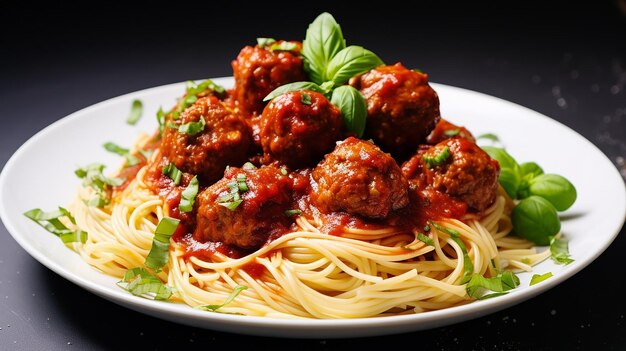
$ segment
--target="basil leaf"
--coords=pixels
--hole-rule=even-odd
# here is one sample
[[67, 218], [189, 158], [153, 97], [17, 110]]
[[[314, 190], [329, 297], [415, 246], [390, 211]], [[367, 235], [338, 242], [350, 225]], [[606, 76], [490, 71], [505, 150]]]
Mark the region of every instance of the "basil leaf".
[[[186, 86], [186, 94], [187, 96], [185, 100], [186, 104], [189, 103], [185, 108], [197, 101], [197, 97], [196, 95], [201, 93], [207, 90], [211, 90], [219, 94], [225, 93], [225, 88], [217, 84], [211, 80], [208, 79], [198, 84], [192, 81], [187, 81]], [[180, 112], [182, 112], [183, 108]]]
[[191, 180], [188, 185], [182, 193], [180, 202], [178, 207], [180, 211], [184, 212], [188, 212], [192, 211], [196, 196], [198, 192], [199, 183], [196, 175]]
[[551, 239], [550, 244], [551, 258], [557, 263], [566, 265], [573, 262], [574, 260], [570, 258], [568, 245], [568, 241], [564, 239], [558, 239], [555, 237]]
[[356, 46], [352, 45], [343, 49], [334, 56], [328, 64], [326, 71], [326, 80], [331, 80], [337, 85], [341, 85], [345, 83], [351, 78], [361, 74], [367, 72], [376, 67], [385, 63], [374, 53], [360, 46]]
[[143, 106], [142, 101], [136, 99], [132, 101], [131, 110], [131, 111], [126, 121], [128, 125], [135, 125], [140, 119], [142, 115], [143, 111]]
[[196, 308], [204, 311], [217, 312], [217, 310], [232, 302], [242, 291], [247, 289], [249, 287], [241, 285], [237, 285], [231, 293], [223, 303], [219, 305], [205, 305], [197, 306]]
[[543, 169], [536, 163], [534, 162], [527, 162], [520, 164], [520, 171], [521, 169], [522, 176], [527, 177], [533, 178], [540, 175], [544, 173]]
[[308, 90], [325, 94], [329, 93], [323, 89], [318, 85], [312, 82], [304, 81], [299, 82], [295, 82], [283, 85], [275, 89], [266, 96], [262, 101], [268, 101], [273, 99], [288, 92], [302, 90]]
[[498, 161], [500, 165], [501, 170], [499, 178], [499, 182], [506, 192], [511, 198], [516, 199], [518, 189], [520, 186], [522, 178], [520, 167], [513, 157], [507, 153], [504, 149], [491, 146], [482, 146], [481, 148], [488, 153], [490, 157]]
[[348, 130], [353, 131], [358, 137], [362, 137], [366, 126], [367, 110], [367, 104], [365, 99], [361, 93], [352, 86], [344, 85], [333, 90], [331, 98], [331, 103], [337, 106], [341, 111], [343, 120]]
[[164, 265], [168, 262], [170, 239], [176, 230], [180, 222], [178, 219], [167, 217], [163, 217], [156, 227], [151, 249], [145, 261], [145, 266], [153, 269], [158, 273]]
[[161, 106], [159, 109], [156, 114], [156, 117], [159, 129], [159, 135], [161, 135], [164, 129], [165, 123], [165, 115], [166, 115]]
[[87, 240], [87, 232], [86, 232], [82, 230], [78, 230], [70, 233], [64, 233], [59, 235], [59, 236], [63, 243], [68, 244], [66, 243], [80, 242], [84, 244]]
[[573, 205], [577, 197], [577, 192], [572, 183], [562, 176], [555, 174], [541, 174], [529, 180], [529, 193], [533, 195], [537, 195], [542, 197], [549, 201], [559, 211], [564, 211]]
[[550, 239], [559, 232], [561, 227], [560, 220], [556, 210], [550, 202], [543, 198], [535, 195], [532, 195], [520, 201], [513, 209], [511, 218], [514, 232], [538, 245], [544, 246], [550, 244]]
[[324, 12], [317, 17], [309, 26], [307, 29], [305, 38], [303, 42], [302, 56], [304, 57], [304, 68], [313, 82], [320, 84], [327, 80], [326, 68], [333, 57], [339, 52], [346, 47], [346, 45], [341, 28], [330, 13]]
[[530, 280], [529, 286], [531, 286], [543, 281], [553, 276], [554, 275], [550, 272], [548, 272], [546, 273], [541, 275], [537, 274], [534, 274], [531, 278], [531, 282]]
[[475, 138], [476, 140], [485, 139], [490, 140], [494, 142], [498, 142], [500, 141], [498, 136], [496, 134], [490, 133], [486, 133], [480, 135]]

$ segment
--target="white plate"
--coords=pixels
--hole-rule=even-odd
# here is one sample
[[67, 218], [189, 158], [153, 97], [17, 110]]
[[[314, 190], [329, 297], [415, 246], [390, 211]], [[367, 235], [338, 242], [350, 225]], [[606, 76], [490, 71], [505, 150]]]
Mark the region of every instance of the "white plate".
[[[159, 107], [169, 108], [184, 91], [184, 84], [180, 83], [145, 90], [118, 97], [81, 110], [49, 126], [28, 140], [8, 161], [0, 177], [0, 215], [6, 227], [20, 245], [38, 261], [63, 277], [92, 292], [118, 304], [157, 317], [202, 328], [245, 334], [297, 338], [328, 338], [373, 336], [420, 330], [460, 322], [500, 310], [528, 299], [557, 285], [581, 270], [601, 254], [615, 238], [623, 224], [626, 212], [626, 190], [622, 179], [616, 169], [599, 149], [571, 129], [543, 115], [515, 104], [476, 92], [438, 84], [432, 84], [440, 96], [442, 116], [455, 123], [463, 125], [476, 135], [489, 132], [498, 135], [509, 151], [519, 162], [534, 161], [541, 165], [547, 173], [558, 173], [568, 178], [578, 189], [578, 198], [575, 204], [563, 214], [562, 230], [570, 241], [570, 252], [575, 262], [564, 267], [547, 260], [536, 266], [534, 273], [552, 272], [555, 276], [539, 284], [528, 286], [531, 274], [520, 274], [521, 286], [507, 295], [448, 309], [404, 316], [345, 320], [284, 320], [203, 312], [181, 304], [148, 300], [133, 296], [116, 286], [117, 279], [102, 274], [89, 266], [77, 255], [64, 246], [58, 238], [48, 233], [23, 215], [25, 211], [38, 207], [46, 211], [68, 204], [80, 184], [73, 172], [76, 168], [95, 162], [105, 163], [111, 171], [119, 165], [120, 158], [104, 150], [101, 144], [110, 141], [129, 148], [140, 132], [152, 132], [157, 127], [155, 114]], [[144, 116], [135, 127], [125, 123], [133, 98], [144, 102]], [[232, 87], [232, 78], [218, 78], [215, 82]]]

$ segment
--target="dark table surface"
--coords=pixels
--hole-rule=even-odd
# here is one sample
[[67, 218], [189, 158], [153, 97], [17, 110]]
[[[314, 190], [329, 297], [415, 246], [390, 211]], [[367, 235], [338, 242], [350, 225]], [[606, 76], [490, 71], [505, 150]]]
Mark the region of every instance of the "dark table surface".
[[[230, 62], [244, 45], [253, 44], [257, 36], [302, 40], [307, 25], [322, 11], [330, 11], [341, 25], [347, 41], [368, 47], [388, 63], [399, 61], [428, 73], [431, 81], [483, 92], [531, 108], [569, 126], [601, 149], [626, 178], [626, 3], [617, 1], [592, 1], [578, 5], [561, 2], [540, 5], [525, 2], [470, 4], [459, 5], [451, 2], [416, 2], [411, 9], [398, 5], [367, 8], [362, 5], [323, 6], [308, 2], [285, 4], [275, 2], [249, 7], [245, 4], [227, 5], [201, 5], [194, 3], [173, 3], [166, 7], [147, 4], [130, 6], [99, 2], [43, 8], [32, 5], [0, 4], [1, 35], [0, 58], [0, 165], [4, 165], [18, 147], [42, 128], [73, 112], [103, 100], [141, 89], [185, 80], [232, 75]], [[171, 323], [135, 312], [98, 297], [55, 274], [32, 258], [17, 244], [4, 227], [0, 225], [0, 350], [73, 350], [201, 348], [206, 349], [242, 347], [241, 343], [263, 348], [337, 349], [399, 345], [419, 349], [455, 350], [626, 349], [626, 302], [622, 288], [626, 283], [626, 274], [621, 270], [626, 244], [625, 229], [601, 256], [575, 276], [543, 294], [495, 314], [454, 325], [418, 332], [369, 338], [316, 340], [279, 339], [229, 334]]]

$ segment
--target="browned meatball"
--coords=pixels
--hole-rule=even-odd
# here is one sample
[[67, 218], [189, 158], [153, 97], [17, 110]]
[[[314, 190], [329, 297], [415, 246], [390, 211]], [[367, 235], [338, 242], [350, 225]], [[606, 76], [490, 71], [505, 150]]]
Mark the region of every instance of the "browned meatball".
[[[168, 120], [163, 132], [161, 148], [163, 155], [181, 171], [198, 175], [202, 181], [211, 183], [220, 178], [228, 165], [235, 166], [243, 164], [246, 160], [250, 143], [250, 134], [243, 117], [232, 110], [214, 96], [208, 96], [199, 99], [184, 111], [177, 120]], [[204, 127], [200, 128], [202, 118], [204, 122]]]
[[469, 130], [462, 126], [456, 125], [443, 118], [441, 118], [426, 140], [426, 143], [433, 145], [438, 143], [448, 138], [456, 137], [460, 137], [468, 140], [475, 143], [475, 139]]
[[298, 168], [315, 165], [321, 160], [323, 156], [334, 148], [336, 141], [341, 139], [343, 124], [339, 108], [334, 105], [322, 94], [306, 90], [287, 92], [275, 98], [264, 109], [260, 122], [260, 140], [266, 162], [277, 161], [292, 168]]
[[423, 143], [440, 118], [439, 99], [437, 94], [428, 83], [428, 75], [408, 69], [400, 63], [392, 65], [378, 67], [352, 81], [352, 85], [359, 89], [366, 99], [368, 108], [368, 115], [364, 139], [370, 138], [385, 151], [391, 153], [400, 159], [414, 153], [420, 143]]
[[311, 197], [312, 202], [323, 212], [343, 211], [352, 214], [373, 218], [385, 218], [393, 210], [400, 209], [408, 204], [408, 183], [394, 159], [371, 142], [349, 137], [342, 142], [338, 143], [333, 152], [327, 155], [312, 172]]
[[[260, 247], [270, 239], [287, 232], [293, 219], [284, 213], [292, 207], [292, 181], [290, 177], [283, 174], [279, 168], [272, 166], [268, 166], [257, 169], [243, 169], [231, 167], [226, 171], [223, 178], [200, 193], [197, 199], [198, 204], [197, 225], [193, 237], [200, 242], [220, 242], [248, 249], [255, 249]], [[236, 190], [242, 201], [235, 207], [229, 210], [226, 205], [237, 200], [231, 196], [233, 187], [238, 187], [242, 181], [247, 188]]]
[[281, 43], [289, 43], [294, 45], [293, 51], [272, 50], [273, 46], [259, 47], [246, 46], [240, 52], [236, 59], [232, 61], [233, 74], [235, 82], [234, 95], [243, 115], [260, 115], [266, 103], [263, 100], [269, 93], [279, 86], [291, 82], [307, 80], [306, 76], [303, 70], [302, 59], [300, 55], [301, 43], [294, 41], [289, 42], [279, 41], [275, 45], [279, 48]]
[[463, 201], [473, 210], [482, 211], [489, 207], [496, 199], [500, 169], [498, 162], [494, 160], [476, 144], [466, 139], [458, 137], [454, 137], [445, 140], [427, 149], [423, 148], [412, 158], [403, 164], [402, 171], [411, 184], [415, 185], [420, 189], [430, 188], [447, 194]]

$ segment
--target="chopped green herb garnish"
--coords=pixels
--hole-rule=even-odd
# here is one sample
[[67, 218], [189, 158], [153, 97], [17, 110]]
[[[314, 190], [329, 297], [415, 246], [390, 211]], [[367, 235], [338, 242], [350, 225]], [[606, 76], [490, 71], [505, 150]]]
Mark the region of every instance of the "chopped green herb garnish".
[[136, 156], [131, 154], [129, 149], [124, 148], [117, 145], [117, 144], [110, 142], [108, 142], [103, 145], [106, 150], [108, 151], [124, 157], [126, 159], [127, 163], [128, 166], [132, 166], [138, 164], [139, 160]]
[[198, 306], [195, 308], [205, 311], [216, 312], [220, 312], [217, 310], [232, 302], [242, 291], [247, 289], [249, 287], [241, 285], [237, 285], [231, 293], [223, 303], [219, 305], [204, 305]]
[[101, 164], [94, 163], [82, 168], [75, 170], [75, 174], [80, 178], [83, 179], [82, 187], [91, 187], [96, 192], [97, 200], [92, 199], [86, 202], [90, 205], [94, 205], [98, 207], [102, 207], [110, 202], [110, 198], [109, 187], [118, 186], [122, 184], [123, 180], [119, 178], [109, 178], [103, 175], [102, 172], [105, 166]]
[[530, 284], [529, 285], [531, 286], [543, 281], [553, 276], [554, 275], [550, 272], [548, 272], [546, 273], [541, 275], [537, 274], [534, 274], [531, 278]]
[[155, 272], [159, 272], [164, 265], [168, 262], [170, 239], [176, 230], [180, 222], [178, 219], [167, 217], [163, 217], [158, 224], [155, 230], [155, 233], [150, 251], [145, 261], [145, 266], [146, 266], [155, 270]]
[[242, 169], [247, 170], [255, 170], [258, 168], [255, 165], [250, 162], [247, 162], [243, 164]]
[[[467, 294], [471, 297], [481, 299], [492, 297], [499, 296], [506, 292], [517, 287], [520, 282], [518, 277], [513, 273], [509, 271], [497, 273], [496, 277], [487, 278], [479, 274], [473, 274], [466, 287]], [[488, 291], [500, 294], [500, 295], [484, 294]]]
[[437, 155], [431, 157], [426, 155], [422, 156], [422, 160], [426, 163], [427, 168], [432, 168], [440, 165], [444, 163], [450, 156], [449, 147], [445, 146]]
[[418, 233], [417, 237], [418, 239], [419, 240], [430, 246], [434, 246], [435, 244], [433, 240], [429, 237], [425, 235], [422, 233]]
[[430, 225], [434, 227], [441, 232], [447, 233], [456, 244], [461, 248], [463, 255], [464, 270], [464, 274], [461, 280], [462, 284], [469, 280], [473, 272], [474, 267], [472, 262], [468, 254], [467, 248], [465, 244], [461, 239], [461, 236], [459, 232], [453, 229], [442, 226], [435, 222], [429, 221]]
[[485, 139], [490, 140], [494, 142], [499, 142], [499, 140], [498, 136], [492, 133], [484, 133], [486, 134], [482, 134], [476, 137], [476, 140]]
[[270, 47], [270, 50], [275, 51], [297, 51], [298, 49], [298, 45], [293, 42], [283, 41], [279, 43], [272, 43]]
[[429, 225], [428, 224], [424, 226], [423, 229], [425, 232], [429, 232], [431, 229]]
[[227, 208], [228, 210], [233, 211], [241, 204], [243, 200], [241, 199], [237, 199], [239, 200], [234, 200], [227, 202], [219, 202], [218, 204], [222, 206]]
[[117, 283], [117, 285], [133, 294], [133, 295], [156, 300], [168, 300], [172, 294], [172, 288], [167, 286], [157, 277], [144, 268], [137, 267], [127, 270], [122, 280]]
[[135, 125], [140, 119], [142, 116], [143, 110], [143, 106], [142, 101], [136, 99], [132, 101], [131, 110], [130, 114], [127, 118], [126, 122], [131, 125]]
[[283, 176], [287, 176], [288, 174], [288, 172], [285, 166], [282, 166], [280, 169], [280, 171]]
[[196, 175], [190, 181], [188, 185], [182, 193], [181, 198], [179, 205], [179, 210], [183, 212], [188, 212], [192, 211], [196, 196], [198, 191], [199, 185], [198, 179]]
[[301, 210], [297, 209], [289, 209], [291, 210], [286, 210], [285, 213], [286, 216], [290, 217], [294, 215], [299, 215], [303, 212]]
[[261, 48], [263, 48], [276, 42], [276, 40], [272, 38], [257, 38], [257, 45]]
[[560, 239], [553, 237], [550, 242], [551, 258], [557, 263], [566, 265], [575, 261], [570, 258], [568, 245], [568, 241], [565, 239]]
[[244, 192], [249, 190], [246, 181], [246, 175], [243, 173], [241, 173], [236, 176], [237, 181], [238, 189], [240, 192]]
[[174, 184], [177, 185], [180, 183], [182, 176], [182, 172], [172, 163], [167, 163], [169, 164], [163, 166], [162, 170], [162, 174], [166, 175], [168, 177], [173, 180]]
[[458, 135], [460, 133], [460, 129], [458, 127], [457, 129], [453, 129], [445, 130], [443, 133], [444, 136], [448, 137], [452, 137]]
[[302, 104], [306, 105], [310, 105], [312, 104], [312, 100], [310, 94], [303, 92], [301, 95], [301, 100]]
[[25, 212], [24, 215], [51, 233], [57, 235], [65, 243], [80, 242], [85, 243], [87, 239], [87, 232], [80, 230], [73, 230], [68, 228], [59, 218], [66, 217], [72, 224], [76, 224], [75, 219], [68, 210], [60, 206], [59, 209], [54, 211], [45, 212], [38, 208]]
[[165, 124], [165, 113], [162, 108], [163, 107], [159, 107], [159, 109], [156, 114], [156, 117], [159, 128], [159, 134], [160, 136], [163, 132]]
[[169, 128], [177, 129], [179, 133], [183, 133], [187, 134], [191, 136], [195, 135], [203, 131], [205, 127], [206, 123], [204, 118], [205, 117], [201, 116], [199, 121], [195, 122], [189, 122], [181, 125], [177, 125], [171, 122], [167, 124]]

